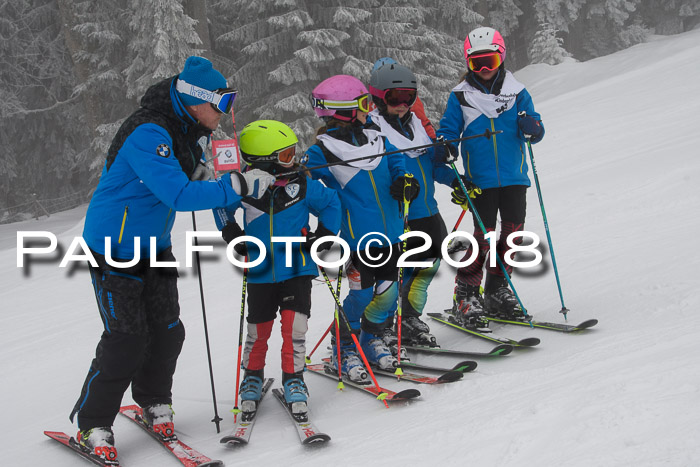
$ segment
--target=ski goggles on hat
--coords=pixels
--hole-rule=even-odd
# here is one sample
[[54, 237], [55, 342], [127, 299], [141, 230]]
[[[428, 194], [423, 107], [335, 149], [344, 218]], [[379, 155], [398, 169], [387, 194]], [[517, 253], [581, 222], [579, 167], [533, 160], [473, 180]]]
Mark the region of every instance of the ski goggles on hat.
[[493, 52], [482, 54], [467, 57], [467, 63], [470, 70], [475, 72], [486, 71], [492, 71], [496, 69], [500, 66], [502, 62], [500, 54]]
[[237, 91], [231, 88], [223, 88], [212, 91], [193, 85], [182, 80], [177, 79], [176, 90], [181, 93], [185, 94], [210, 103], [214, 109], [223, 114], [227, 114], [230, 113], [234, 101], [237, 94]]
[[350, 110], [357, 109], [363, 112], [370, 112], [370, 99], [368, 93], [350, 101], [345, 101], [322, 99], [311, 96], [311, 105], [316, 108], [332, 110]]

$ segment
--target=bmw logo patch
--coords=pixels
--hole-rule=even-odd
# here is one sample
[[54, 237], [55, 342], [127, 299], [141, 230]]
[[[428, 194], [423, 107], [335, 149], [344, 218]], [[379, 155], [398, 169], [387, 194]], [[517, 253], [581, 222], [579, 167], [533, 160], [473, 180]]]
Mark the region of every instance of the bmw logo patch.
[[156, 148], [156, 153], [160, 156], [165, 158], [169, 157], [171, 151], [168, 145], [166, 144], [161, 144]]

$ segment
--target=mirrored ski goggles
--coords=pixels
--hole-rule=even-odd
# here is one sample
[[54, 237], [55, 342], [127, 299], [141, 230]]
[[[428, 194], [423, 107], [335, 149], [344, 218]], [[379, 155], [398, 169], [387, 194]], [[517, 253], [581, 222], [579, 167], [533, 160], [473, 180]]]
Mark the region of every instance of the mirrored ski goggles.
[[496, 69], [502, 64], [501, 57], [498, 53], [490, 52], [489, 53], [471, 56], [469, 56], [467, 62], [469, 69], [475, 72], [486, 71], [492, 71]]
[[357, 109], [363, 112], [370, 112], [370, 102], [371, 102], [369, 94], [365, 94], [351, 101], [337, 101], [317, 98], [311, 95], [311, 105], [315, 108], [334, 110], [350, 110]]
[[237, 94], [237, 91], [231, 88], [223, 88], [210, 91], [188, 83], [182, 80], [177, 79], [176, 90], [181, 93], [189, 95], [201, 100], [211, 103], [212, 107], [220, 113], [227, 114], [231, 112], [233, 103]]
[[417, 96], [417, 89], [401, 88], [392, 88], [387, 90], [386, 89], [383, 99], [386, 104], [392, 106], [397, 106], [403, 104], [405, 104], [410, 107], [415, 103]]

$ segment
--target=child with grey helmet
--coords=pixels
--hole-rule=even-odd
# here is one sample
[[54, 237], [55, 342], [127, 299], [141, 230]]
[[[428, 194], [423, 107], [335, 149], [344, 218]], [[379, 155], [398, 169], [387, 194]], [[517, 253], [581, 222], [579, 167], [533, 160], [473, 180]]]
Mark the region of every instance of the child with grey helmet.
[[[406, 149], [405, 156], [406, 170], [416, 175], [422, 188], [420, 195], [410, 204], [408, 222], [411, 231], [422, 231], [430, 236], [431, 245], [428, 250], [411, 256], [411, 261], [425, 261], [425, 267], [405, 268], [401, 292], [402, 306], [401, 335], [405, 343], [434, 346], [438, 343], [428, 327], [420, 318], [427, 301], [428, 288], [440, 265], [440, 247], [447, 233], [434, 196], [436, 181], [449, 186], [455, 181], [456, 175], [443, 161], [436, 158], [434, 148], [412, 150], [408, 148], [433, 143], [427, 132], [424, 124], [410, 109], [418, 99], [417, 80], [413, 72], [406, 67], [391, 61], [373, 69], [370, 78], [369, 89], [376, 107], [369, 115], [371, 121], [379, 127], [393, 145], [400, 149]], [[414, 237], [407, 240], [407, 249], [421, 246], [424, 240]], [[397, 332], [385, 335], [385, 341], [396, 349]]]
[[[545, 131], [539, 114], [535, 111], [531, 96], [525, 88], [505, 67], [506, 48], [502, 35], [492, 27], [481, 27], [470, 32], [465, 40], [464, 49], [468, 70], [459, 84], [452, 90], [437, 133], [447, 140], [482, 133], [485, 129], [502, 132], [489, 139], [481, 138], [462, 141], [460, 150], [466, 178], [482, 189], [482, 194], [472, 202], [488, 233], [495, 230], [499, 213], [501, 220], [500, 236], [496, 250], [502, 261], [507, 248], [506, 240], [510, 234], [523, 230], [526, 208], [526, 191], [530, 184], [526, 155], [526, 139], [535, 144], [543, 138]], [[479, 292], [489, 244], [474, 218], [474, 235], [478, 244], [478, 253], [474, 262], [468, 266], [460, 268], [457, 273], [452, 312], [467, 326], [480, 326], [480, 316], [487, 314], [513, 319], [522, 319], [523, 315], [500, 267], [487, 265], [484, 296]], [[467, 200], [460, 188], [455, 188], [453, 198]], [[448, 157], [457, 154], [457, 148], [450, 148], [447, 152]], [[512, 274], [513, 267], [504, 262], [508, 274]], [[516, 245], [522, 241], [522, 237], [514, 237]], [[468, 249], [464, 258], [469, 258], [472, 252]]]

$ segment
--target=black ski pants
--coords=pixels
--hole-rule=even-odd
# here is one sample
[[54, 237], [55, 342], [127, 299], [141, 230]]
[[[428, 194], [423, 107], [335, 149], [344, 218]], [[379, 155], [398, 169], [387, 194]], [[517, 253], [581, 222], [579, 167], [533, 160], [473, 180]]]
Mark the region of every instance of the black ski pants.
[[[85, 430], [95, 427], [112, 426], [119, 410], [123, 395], [131, 383], [133, 400], [142, 407], [157, 403], [171, 404], [171, 391], [176, 364], [185, 338], [184, 326], [179, 317], [177, 282], [178, 273], [176, 268], [151, 267], [147, 258], [130, 268], [116, 268], [108, 265], [102, 255], [93, 252], [99, 267], [89, 267], [99, 312], [104, 328], [79, 398], [70, 416], [71, 422], [77, 413], [79, 429]], [[159, 262], [174, 261], [173, 251], [169, 248], [157, 256]]]

